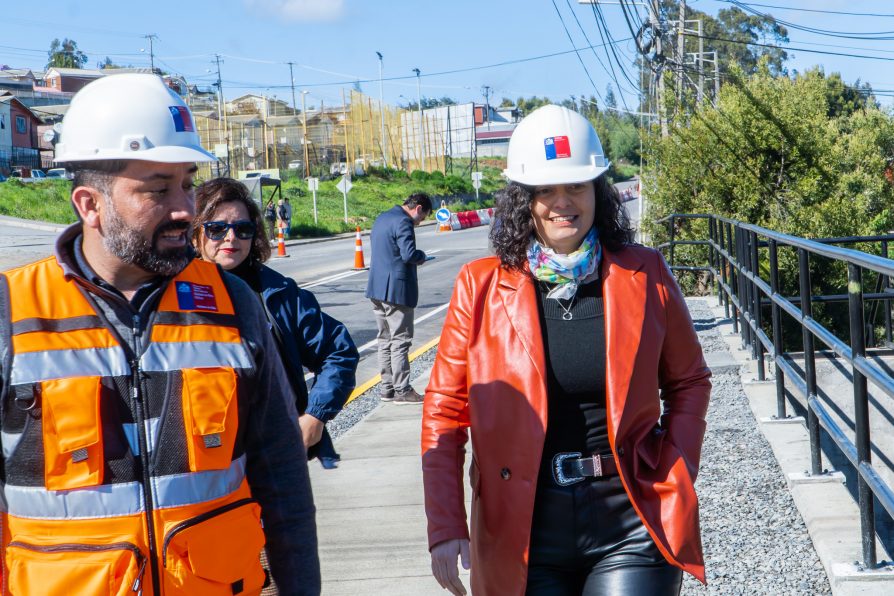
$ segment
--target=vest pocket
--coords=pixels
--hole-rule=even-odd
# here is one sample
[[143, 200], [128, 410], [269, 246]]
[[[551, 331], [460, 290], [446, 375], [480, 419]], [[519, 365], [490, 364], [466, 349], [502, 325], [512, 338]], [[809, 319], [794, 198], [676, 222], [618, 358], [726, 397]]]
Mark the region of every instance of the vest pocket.
[[38, 545], [16, 540], [10, 543], [7, 548], [8, 589], [10, 594], [17, 595], [39, 594], [43, 596], [67, 596], [75, 592], [79, 594], [123, 596], [140, 592], [147, 559], [135, 544], [124, 542], [101, 545], [66, 543], [50, 545]]
[[260, 507], [253, 499], [242, 499], [178, 524], [169, 530], [165, 537], [162, 550], [162, 561], [166, 594], [202, 594], [208, 596], [242, 594], [258, 594], [265, 585], [266, 575], [260, 563], [260, 553], [266, 541], [260, 521]]
[[41, 382], [42, 431], [45, 456], [45, 485], [48, 490], [66, 490], [101, 485], [103, 480], [104, 459], [101, 429], [100, 404], [101, 378], [93, 376], [51, 380]]
[[236, 393], [237, 384], [235, 371], [229, 368], [182, 369], [183, 385], [182, 395], [185, 429], [187, 437], [188, 457], [191, 471], [220, 470], [230, 467], [238, 426], [238, 411]]

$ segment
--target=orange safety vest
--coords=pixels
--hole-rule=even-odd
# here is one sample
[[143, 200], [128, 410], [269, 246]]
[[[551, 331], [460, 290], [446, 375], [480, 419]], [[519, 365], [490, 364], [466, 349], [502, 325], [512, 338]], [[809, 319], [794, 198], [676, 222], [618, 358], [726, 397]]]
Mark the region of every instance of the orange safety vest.
[[241, 336], [232, 303], [216, 265], [195, 260], [168, 284], [145, 329], [146, 349], [124, 343], [81, 282], [67, 280], [56, 260], [51, 258], [5, 273], [12, 324], [8, 328], [10, 353], [3, 364], [9, 385], [0, 413], [4, 467], [5, 509], [2, 520], [3, 594], [82, 595], [166, 594], [223, 595], [260, 593], [266, 578], [258, 558], [265, 541], [258, 504], [253, 500], [245, 477], [244, 422], [253, 397], [243, 380], [255, 364]]

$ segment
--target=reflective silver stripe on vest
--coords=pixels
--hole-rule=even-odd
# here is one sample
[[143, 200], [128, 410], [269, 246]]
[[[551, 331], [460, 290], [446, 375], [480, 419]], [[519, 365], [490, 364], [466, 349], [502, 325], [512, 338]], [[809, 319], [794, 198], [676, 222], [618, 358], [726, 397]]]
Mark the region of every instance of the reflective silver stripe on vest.
[[[142, 513], [143, 494], [140, 482], [130, 482], [103, 486], [59, 491], [53, 491], [40, 487], [26, 487], [7, 484], [4, 489], [8, 513], [17, 517], [35, 519], [86, 519], [124, 516]], [[207, 502], [230, 494], [239, 488], [245, 476], [245, 455], [232, 462], [228, 469], [174, 475], [152, 478], [156, 508], [170, 508]]]
[[[150, 454], [154, 451], [157, 440], [158, 431], [160, 424], [160, 417], [156, 417], [144, 420], [144, 428], [146, 429], [147, 443], [147, 449]], [[140, 456], [138, 428], [136, 423], [122, 423], [122, 427], [126, 438], [131, 449], [132, 454], [138, 458]]]
[[237, 490], [245, 478], [245, 468], [246, 458], [244, 454], [238, 459], [233, 461], [227, 469], [172, 475], [152, 478], [153, 487], [156, 499], [155, 504], [157, 509], [170, 508], [200, 503], [223, 497]]
[[120, 346], [106, 348], [91, 348], [18, 353], [14, 354], [10, 385], [27, 384], [56, 379], [97, 376], [104, 377], [130, 375], [130, 370], [125, 353]]
[[0, 431], [0, 442], [2, 442], [2, 451], [4, 459], [8, 459], [15, 450], [22, 437], [22, 433], [9, 433], [4, 431]]
[[61, 491], [54, 491], [41, 487], [16, 486], [7, 484], [4, 490], [9, 514], [17, 517], [37, 519], [83, 519], [132, 515], [142, 513], [143, 494], [141, 485], [138, 481], [87, 488]]
[[148, 372], [177, 371], [186, 368], [199, 368], [228, 367], [238, 369], [247, 369], [252, 367], [252, 361], [246, 348], [240, 343], [210, 342], [155, 342], [150, 345], [140, 360], [141, 369]]

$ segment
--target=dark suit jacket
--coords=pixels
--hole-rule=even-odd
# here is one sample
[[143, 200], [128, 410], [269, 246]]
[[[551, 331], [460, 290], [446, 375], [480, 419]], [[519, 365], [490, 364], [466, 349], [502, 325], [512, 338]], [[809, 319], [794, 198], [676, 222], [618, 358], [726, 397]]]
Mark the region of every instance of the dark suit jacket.
[[425, 261], [425, 253], [416, 247], [413, 219], [398, 205], [376, 217], [371, 233], [371, 259], [366, 296], [368, 298], [415, 308], [418, 300], [417, 265]]

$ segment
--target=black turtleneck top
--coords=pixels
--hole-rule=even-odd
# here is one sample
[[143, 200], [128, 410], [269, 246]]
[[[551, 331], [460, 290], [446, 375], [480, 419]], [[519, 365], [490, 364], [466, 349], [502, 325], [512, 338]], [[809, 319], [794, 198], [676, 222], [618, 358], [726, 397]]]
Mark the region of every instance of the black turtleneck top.
[[538, 307], [547, 366], [548, 420], [541, 467], [540, 480], [551, 480], [551, 462], [554, 455], [561, 452], [580, 452], [584, 455], [610, 453], [606, 423], [605, 366], [606, 361], [604, 315], [601, 278], [580, 286], [574, 300], [558, 300], [545, 298], [551, 286], [537, 281]]

